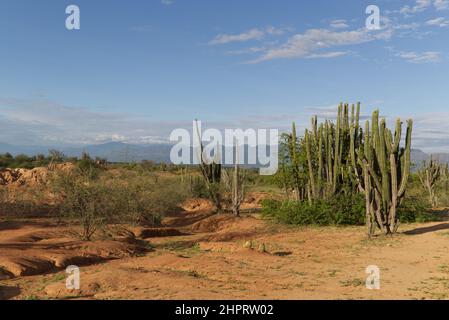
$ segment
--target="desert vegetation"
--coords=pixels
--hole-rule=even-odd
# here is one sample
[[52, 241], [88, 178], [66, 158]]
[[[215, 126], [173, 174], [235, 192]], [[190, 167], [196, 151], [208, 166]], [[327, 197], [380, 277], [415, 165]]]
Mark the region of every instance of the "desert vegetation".
[[[40, 155], [35, 157], [2, 155], [0, 161], [4, 166], [3, 185], [11, 185], [23, 175], [16, 166], [38, 170], [30, 175], [35, 183], [18, 197], [11, 198], [11, 188], [2, 188], [2, 206], [11, 208], [13, 203], [17, 208], [36, 205], [36, 211], [46, 205], [48, 212], [60, 218], [78, 222], [83, 227], [82, 238], [89, 241], [96, 231], [109, 224], [120, 222], [157, 226], [165, 213], [173, 212], [188, 198], [203, 198], [211, 201], [216, 214], [229, 213], [239, 216], [246, 191], [266, 187], [272, 195], [263, 201], [262, 215], [285, 223], [305, 225], [366, 225], [368, 235], [373, 236], [377, 230], [385, 235], [397, 232], [400, 223], [430, 218], [426, 213], [437, 206], [437, 198], [444, 206], [447, 189], [447, 167], [432, 159], [420, 165], [415, 172], [411, 172], [412, 120], [408, 120], [404, 138], [402, 121], [397, 119], [394, 132], [387, 128], [386, 119], [380, 119], [379, 111], [375, 111], [363, 127], [360, 123], [360, 103], [354, 105], [342, 104], [338, 107], [336, 121], [329, 120], [319, 123], [316, 116], [312, 118], [310, 127], [300, 137], [293, 122], [291, 133], [282, 134], [280, 145], [280, 169], [276, 175], [269, 177], [259, 177], [254, 169], [245, 168], [238, 164], [238, 152], [234, 167], [223, 167], [217, 160], [221, 155], [215, 155], [215, 159], [205, 159], [202, 145], [199, 166], [178, 166], [154, 163], [150, 161], [131, 164], [108, 163], [105, 159], [91, 158], [86, 152], [79, 158], [68, 158], [56, 150], [50, 150], [48, 156]], [[428, 194], [429, 205], [423, 205], [422, 192], [406, 191], [421, 189]], [[45, 165], [47, 169], [43, 171], [36, 165]], [[23, 181], [17, 184], [30, 184]]]
[[[268, 274], [275, 275], [265, 287], [268, 297], [301, 297], [321, 286], [319, 279], [349, 294], [359, 293], [360, 278], [351, 278], [353, 265], [371, 263], [374, 248], [387, 245], [393, 258], [396, 250], [408, 250], [418, 242], [405, 237], [423, 233], [443, 251], [447, 240], [444, 235], [449, 184], [447, 167], [433, 158], [426, 162], [413, 164], [411, 158], [413, 121], [408, 119], [405, 129], [401, 120], [395, 122], [394, 131], [390, 130], [378, 111], [374, 111], [369, 120], [360, 125], [361, 105], [340, 104], [336, 118], [319, 123], [318, 117], [313, 117], [310, 126], [300, 135], [294, 122], [291, 132], [281, 135], [278, 172], [272, 176], [259, 176], [258, 170], [240, 165], [238, 160], [242, 155], [236, 152], [234, 166], [224, 166], [216, 159], [206, 159], [201, 151], [199, 166], [175, 165], [145, 161], [138, 163], [110, 163], [105, 159], [93, 158], [85, 152], [80, 158], [68, 158], [54, 149], [46, 156], [29, 157], [6, 155], [1, 156], [0, 187], [0, 244], [3, 254], [0, 258], [0, 281], [15, 283], [23, 289], [18, 298], [64, 298], [62, 282], [54, 280], [51, 275], [74, 263], [85, 266], [87, 287], [77, 293], [80, 297], [119, 298], [120, 287], [113, 293], [103, 277], [109, 272], [120, 275], [127, 269], [129, 283], [122, 283], [123, 288], [152, 283], [159, 289], [158, 298], [191, 297], [170, 289], [169, 283], [196, 289], [191, 290], [194, 297], [264, 297], [255, 293]], [[45, 289], [35, 289], [34, 280], [27, 282], [22, 277], [36, 277], [45, 283]], [[428, 248], [419, 248], [416, 254], [441, 255]], [[148, 298], [145, 290], [139, 293], [139, 297]], [[433, 228], [442, 235], [429, 235]], [[218, 277], [217, 270], [228, 270]], [[102, 267], [96, 263], [107, 261]]]

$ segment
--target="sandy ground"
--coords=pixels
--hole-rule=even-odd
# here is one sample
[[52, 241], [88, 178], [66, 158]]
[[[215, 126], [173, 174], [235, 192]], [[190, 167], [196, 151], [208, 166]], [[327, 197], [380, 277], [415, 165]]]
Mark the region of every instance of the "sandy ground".
[[[237, 218], [225, 215], [211, 216], [201, 203], [191, 203], [191, 212], [181, 212], [165, 219], [165, 227], [161, 229], [133, 229], [137, 239], [133, 242], [123, 236], [119, 239], [83, 243], [67, 236], [68, 227], [61, 227], [52, 222], [42, 220], [14, 223], [0, 222], [0, 276], [0, 297], [4, 299], [449, 299], [449, 222], [403, 225], [400, 234], [393, 237], [378, 237], [368, 241], [363, 227], [287, 227], [263, 220], [254, 215]], [[63, 268], [70, 263], [85, 265], [81, 267], [81, 290], [69, 290], [65, 288], [66, 275]], [[365, 287], [366, 269], [370, 264], [380, 267], [380, 290], [370, 290]]]

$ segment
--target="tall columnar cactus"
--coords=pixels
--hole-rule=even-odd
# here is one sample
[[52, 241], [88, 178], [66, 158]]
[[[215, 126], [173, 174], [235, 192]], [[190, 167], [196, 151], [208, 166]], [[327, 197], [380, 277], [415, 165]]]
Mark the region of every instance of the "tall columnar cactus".
[[444, 168], [442, 164], [435, 160], [431, 157], [430, 161], [424, 161], [421, 168], [418, 171], [418, 175], [421, 182], [426, 191], [429, 195], [429, 202], [434, 209], [438, 205], [435, 190], [436, 185], [440, 182], [441, 179], [444, 174]]
[[222, 211], [222, 203], [220, 185], [222, 173], [222, 166], [220, 161], [219, 146], [217, 146], [217, 151], [218, 151], [215, 155], [215, 157], [211, 163], [207, 163], [204, 159], [203, 150], [204, 150], [199, 129], [198, 122], [196, 122], [196, 129], [197, 133], [198, 141], [200, 148], [198, 156], [200, 169], [205, 183], [206, 188], [209, 194], [210, 198], [214, 203], [218, 214]]
[[299, 146], [296, 128], [296, 125], [293, 121], [292, 128], [292, 132], [288, 139], [288, 145], [290, 161], [293, 178], [293, 187], [295, 194], [296, 200], [302, 200], [305, 192], [305, 188], [303, 184], [303, 181], [301, 173], [300, 155]]
[[351, 191], [358, 186], [357, 180], [355, 179], [351, 160], [352, 152], [355, 160], [355, 155], [354, 148], [358, 148], [361, 142], [362, 133], [359, 130], [360, 104], [358, 102], [357, 106], [352, 105], [350, 112], [348, 104], [338, 106], [338, 112], [336, 124], [326, 121], [318, 126], [316, 117], [312, 118], [312, 130], [305, 130], [304, 141], [307, 162], [308, 184], [311, 196], [314, 199], [327, 198], [340, 191], [343, 185], [351, 185]]
[[307, 129], [305, 132], [305, 137], [304, 135], [306, 149], [308, 168], [309, 178], [308, 189], [310, 192], [312, 198], [315, 199], [317, 198], [317, 192], [318, 192], [315, 179], [315, 175], [316, 173], [320, 176], [320, 172], [315, 172], [313, 166], [312, 160], [311, 139], [312, 139], [311, 135]]
[[394, 136], [392, 132], [386, 128], [386, 123], [385, 119], [379, 120], [379, 111], [374, 111], [371, 124], [371, 132], [369, 122], [367, 122], [363, 141], [364, 145], [363, 148], [359, 148], [357, 164], [362, 166], [363, 182], [362, 188], [365, 194], [366, 200], [367, 219], [368, 233], [370, 237], [373, 233], [375, 224], [385, 234], [391, 234], [396, 232], [399, 224], [397, 209], [405, 194], [408, 179], [410, 171], [410, 163], [412, 131], [413, 124], [412, 119], [408, 121], [405, 143], [405, 147], [401, 148], [402, 123], [400, 119], [397, 120]]

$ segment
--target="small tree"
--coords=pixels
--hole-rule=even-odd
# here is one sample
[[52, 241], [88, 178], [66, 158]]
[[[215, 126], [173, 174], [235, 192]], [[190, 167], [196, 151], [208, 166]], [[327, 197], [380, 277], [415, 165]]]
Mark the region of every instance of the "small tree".
[[107, 187], [103, 184], [93, 183], [89, 176], [80, 170], [67, 173], [56, 173], [52, 185], [56, 194], [60, 196], [59, 216], [71, 218], [80, 222], [82, 229], [81, 238], [86, 241], [90, 241], [97, 230], [103, 227], [106, 223], [110, 204], [110, 193]]
[[60, 163], [64, 161], [65, 157], [65, 155], [61, 152], [57, 150], [53, 149], [50, 149], [48, 152], [48, 156], [50, 160], [50, 162], [48, 165], [48, 169], [50, 170], [54, 170], [57, 163]]
[[434, 209], [438, 204], [438, 200], [435, 193], [435, 187], [440, 181], [442, 177], [443, 173], [443, 166], [439, 162], [435, 160], [431, 157], [430, 161], [424, 161], [421, 167], [418, 171], [418, 175], [420, 180], [422, 184], [429, 196], [429, 200], [430, 204]]

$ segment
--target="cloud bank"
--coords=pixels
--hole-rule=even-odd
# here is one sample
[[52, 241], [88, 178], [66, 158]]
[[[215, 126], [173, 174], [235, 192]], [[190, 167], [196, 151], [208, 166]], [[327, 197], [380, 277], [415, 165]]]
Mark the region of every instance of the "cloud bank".
[[[51, 146], [61, 146], [97, 144], [115, 141], [138, 144], [168, 143], [171, 131], [176, 128], [184, 128], [191, 131], [193, 120], [177, 120], [158, 122], [138, 116], [120, 113], [102, 112], [94, 112], [85, 108], [71, 107], [51, 101], [45, 98], [33, 99], [0, 99], [0, 142], [16, 145]], [[229, 129], [238, 128], [278, 128], [281, 132], [290, 130], [291, 121], [297, 121], [300, 132], [310, 123], [310, 117], [317, 114], [320, 120], [329, 119], [335, 119], [337, 103], [321, 107], [303, 107], [293, 114], [244, 115], [236, 119], [230, 119], [217, 122], [202, 122], [205, 128]], [[415, 125], [414, 132], [414, 148], [435, 152], [449, 152], [449, 112], [447, 113], [425, 113], [413, 115]], [[361, 120], [369, 119], [371, 109], [367, 108], [362, 110]], [[393, 121], [397, 117], [388, 117], [389, 121]], [[407, 117], [402, 115], [404, 122]]]

